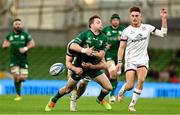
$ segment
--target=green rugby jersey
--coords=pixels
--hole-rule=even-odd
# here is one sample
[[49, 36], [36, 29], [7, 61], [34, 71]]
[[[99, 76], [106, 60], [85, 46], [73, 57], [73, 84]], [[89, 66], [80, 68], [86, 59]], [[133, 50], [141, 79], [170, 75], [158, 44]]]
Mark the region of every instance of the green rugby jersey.
[[110, 46], [110, 49], [107, 50], [106, 55], [106, 60], [112, 60], [117, 61], [117, 54], [119, 46], [119, 42], [120, 42], [119, 38], [121, 35], [121, 34], [125, 27], [121, 26], [120, 26], [117, 28], [115, 29], [111, 27], [113, 26], [108, 26], [103, 29], [103, 33], [107, 36], [107, 42]]
[[[73, 42], [77, 43], [78, 44], [82, 47], [85, 48], [90, 47], [94, 47], [94, 50], [97, 51], [103, 50], [106, 51], [107, 49], [106, 50], [107, 42], [107, 37], [102, 33], [98, 34], [100, 35], [96, 35], [89, 29], [79, 34], [78, 37], [75, 38]], [[82, 56], [81, 57], [83, 62], [89, 62], [93, 64], [95, 64], [99, 63], [100, 60], [98, 58], [90, 56], [85, 55], [87, 54], [82, 54]]]
[[30, 40], [32, 40], [32, 39], [31, 35], [26, 32], [22, 31], [20, 33], [16, 33], [14, 32], [8, 33], [7, 37], [6, 35], [6, 40], [10, 41], [11, 44], [10, 49], [10, 56], [11, 60], [26, 59], [27, 55], [26, 53], [22, 54], [19, 52], [19, 48], [21, 48], [25, 47]]

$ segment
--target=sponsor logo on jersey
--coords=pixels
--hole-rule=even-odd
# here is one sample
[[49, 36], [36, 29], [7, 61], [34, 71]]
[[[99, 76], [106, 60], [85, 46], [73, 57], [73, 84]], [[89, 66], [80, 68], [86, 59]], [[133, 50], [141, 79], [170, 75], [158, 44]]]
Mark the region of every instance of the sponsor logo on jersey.
[[19, 35], [14, 35], [15, 38], [19, 37]]
[[143, 35], [142, 34], [138, 34], [135, 38], [137, 38], [131, 41], [134, 42], [139, 42], [144, 40], [148, 38], [147, 37], [143, 37]]
[[112, 33], [117, 33], [117, 31], [113, 30], [112, 29]]
[[142, 27], [142, 30], [145, 31], [146, 29], [146, 27]]
[[134, 34], [135, 32], [131, 30], [130, 34]]

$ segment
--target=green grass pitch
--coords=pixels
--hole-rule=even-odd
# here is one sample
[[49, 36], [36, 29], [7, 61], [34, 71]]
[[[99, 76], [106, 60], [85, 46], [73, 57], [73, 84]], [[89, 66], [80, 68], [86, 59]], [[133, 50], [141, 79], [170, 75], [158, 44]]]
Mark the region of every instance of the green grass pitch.
[[6, 96], [0, 96], [0, 114], [19, 114], [17, 115], [24, 114], [74, 114], [93, 114], [91, 115], [98, 114], [148, 114], [180, 114], [180, 99], [178, 98], [175, 99], [171, 98], [140, 98], [136, 106], [137, 112], [131, 113], [133, 112], [128, 112], [127, 108], [130, 101], [130, 98], [126, 98], [120, 103], [117, 102], [111, 106], [114, 108], [110, 111], [105, 110], [102, 106], [96, 103], [96, 97], [81, 97], [78, 101], [78, 111], [76, 112], [70, 112], [69, 109], [69, 103], [70, 97], [66, 96], [59, 100], [56, 105], [52, 112], [45, 112], [44, 109], [50, 97], [51, 96], [29, 96], [25, 95], [21, 101], [16, 102], [13, 100], [14, 96], [10, 95]]

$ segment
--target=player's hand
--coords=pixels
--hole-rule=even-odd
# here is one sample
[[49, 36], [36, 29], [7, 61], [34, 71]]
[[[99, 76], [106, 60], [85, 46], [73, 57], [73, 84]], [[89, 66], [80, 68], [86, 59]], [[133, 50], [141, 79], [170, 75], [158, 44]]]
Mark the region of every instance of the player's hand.
[[19, 48], [19, 52], [22, 54], [23, 54], [28, 51], [28, 48], [26, 47], [22, 47], [24, 48]]
[[119, 75], [121, 74], [121, 70], [123, 63], [118, 63], [116, 66], [116, 70]]
[[106, 47], [108, 51], [111, 47], [111, 44], [107, 44]]
[[76, 67], [74, 70], [74, 71], [77, 75], [81, 75], [83, 73], [83, 69], [79, 67]]
[[86, 50], [86, 55], [91, 56], [93, 56], [94, 48], [95, 47], [89, 47], [91, 48], [87, 47]]
[[80, 65], [82, 65], [82, 67], [87, 69], [91, 69], [91, 65], [93, 64], [89, 63], [86, 63], [84, 62]]
[[11, 44], [9, 41], [5, 40], [2, 45], [2, 48], [6, 48], [10, 46]]
[[161, 9], [160, 14], [162, 18], [167, 18], [168, 13], [166, 9], [162, 8], [164, 9]]

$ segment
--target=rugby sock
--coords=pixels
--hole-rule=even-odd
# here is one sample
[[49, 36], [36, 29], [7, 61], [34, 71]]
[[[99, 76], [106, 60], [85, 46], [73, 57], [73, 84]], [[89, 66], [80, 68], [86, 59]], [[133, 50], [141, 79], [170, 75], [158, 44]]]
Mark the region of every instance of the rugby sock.
[[135, 105], [137, 101], [140, 96], [142, 90], [140, 90], [136, 88], [134, 89], [136, 90], [134, 90], [131, 102], [129, 106], [135, 106]]
[[117, 86], [118, 83], [117, 80], [113, 79], [110, 79], [111, 84], [113, 88], [110, 94], [110, 96], [114, 96], [115, 94], [115, 90]]
[[101, 90], [101, 91], [98, 97], [96, 98], [100, 101], [102, 101], [104, 98], [108, 93], [109, 92], [105, 93]]
[[18, 93], [16, 94], [20, 96], [21, 94], [21, 81], [15, 82], [17, 81], [14, 82], [16, 93]]
[[59, 90], [55, 96], [52, 96], [54, 97], [50, 100], [55, 103], [56, 103], [60, 97], [64, 96], [66, 94], [63, 94], [63, 95], [59, 93]]
[[119, 94], [124, 94], [126, 92], [125, 85], [126, 87], [126, 82], [121, 88], [119, 92]]

